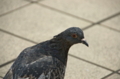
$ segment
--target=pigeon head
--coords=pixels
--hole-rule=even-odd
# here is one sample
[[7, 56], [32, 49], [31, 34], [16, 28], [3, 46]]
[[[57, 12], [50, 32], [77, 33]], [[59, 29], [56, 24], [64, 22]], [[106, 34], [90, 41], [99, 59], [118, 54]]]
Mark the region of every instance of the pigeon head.
[[77, 27], [73, 27], [69, 28], [64, 31], [56, 36], [54, 37], [62, 37], [63, 40], [71, 45], [79, 43], [82, 43], [86, 45], [87, 46], [89, 46], [86, 40], [85, 40], [83, 31], [79, 28]]

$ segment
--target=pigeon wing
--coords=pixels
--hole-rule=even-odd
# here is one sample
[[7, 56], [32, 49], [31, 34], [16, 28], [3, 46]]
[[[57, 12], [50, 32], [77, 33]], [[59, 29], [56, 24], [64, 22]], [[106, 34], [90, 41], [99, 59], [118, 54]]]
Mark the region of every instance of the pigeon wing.
[[[53, 60], [52, 56], [48, 56], [40, 54], [40, 56], [35, 56], [37, 57], [33, 56], [29, 56], [31, 55], [35, 55], [36, 52], [32, 51], [33, 50], [29, 50], [32, 48], [28, 48], [26, 49], [20, 53], [20, 54], [12, 66], [7, 73], [3, 79], [16, 79], [21, 78], [34, 77], [36, 78], [40, 76], [42, 73], [47, 71], [47, 69], [49, 69], [53, 67]], [[30, 52], [35, 52], [33, 53], [31, 54]], [[27, 54], [30, 53], [30, 55]]]
[[[51, 56], [47, 56], [43, 57], [37, 60], [30, 63], [31, 64], [26, 64], [23, 66], [19, 65], [21, 66], [17, 67], [18, 69], [11, 67], [11, 68], [3, 79], [17, 79], [22, 78], [22, 79], [26, 78], [33, 79], [37, 79], [42, 73], [47, 74], [49, 71], [50, 70], [54, 68], [53, 65], [53, 61]], [[45, 78], [40, 78], [43, 79]], [[16, 67], [15, 65], [14, 67]]]

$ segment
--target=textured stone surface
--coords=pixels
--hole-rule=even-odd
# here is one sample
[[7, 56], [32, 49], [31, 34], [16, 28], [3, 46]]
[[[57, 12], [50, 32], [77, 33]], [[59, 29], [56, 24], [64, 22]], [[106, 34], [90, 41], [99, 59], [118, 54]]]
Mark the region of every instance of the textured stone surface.
[[44, 1], [42, 0], [24, 0], [29, 2], [32, 3], [38, 3], [40, 1]]
[[115, 29], [119, 30], [120, 32], [120, 15], [118, 16], [117, 16], [109, 20], [102, 23], [103, 24]]
[[120, 79], [120, 75], [116, 74], [114, 74], [110, 76], [104, 79]]
[[120, 11], [119, 6], [120, 8], [120, 1], [118, 0], [73, 0], [75, 1], [71, 0], [44, 0], [46, 1], [42, 1], [41, 3], [51, 7], [55, 8], [59, 10], [63, 10], [62, 11], [70, 13], [80, 17], [84, 18], [88, 20], [94, 21], [95, 22], [107, 17], [116, 13]]
[[16, 58], [23, 49], [26, 49], [24, 48], [34, 45], [31, 43], [26, 41], [15, 37], [4, 33], [2, 32], [0, 32], [0, 54], [1, 52], [0, 57], [0, 65], [6, 62]]
[[20, 10], [5, 16], [0, 18], [0, 28], [1, 28], [8, 31], [21, 36], [29, 39], [35, 41], [39, 42], [47, 40], [51, 38], [55, 35], [61, 32], [69, 27], [77, 26], [78, 27], [82, 28], [90, 24], [90, 23], [85, 22], [81, 20], [76, 19], [62, 14], [55, 12], [45, 8], [41, 7], [38, 5], [33, 4], [33, 5], [23, 8], [25, 9], [20, 9]]
[[101, 79], [101, 78], [111, 72], [108, 71], [103, 69], [96, 66], [94, 66], [85, 62], [82, 61], [69, 56], [68, 59], [67, 67], [65, 79]]
[[11, 63], [1, 68], [0, 69], [0, 76], [3, 77], [4, 77], [8, 70], [9, 70], [13, 63]]
[[117, 72], [120, 73], [120, 70]]
[[28, 2], [23, 0], [0, 0], [0, 15], [8, 12], [20, 7], [25, 5], [29, 3]]
[[108, 68], [116, 70], [120, 68], [120, 63], [119, 65], [120, 59], [120, 43], [119, 45], [120, 41], [120, 33], [110, 30], [100, 26], [93, 26], [95, 27], [91, 27], [91, 28], [84, 31], [85, 32], [85, 36], [89, 44], [89, 48], [85, 47], [87, 46], [80, 45], [82, 44], [75, 45], [70, 49], [70, 53], [79, 57], [93, 62], [99, 64]]

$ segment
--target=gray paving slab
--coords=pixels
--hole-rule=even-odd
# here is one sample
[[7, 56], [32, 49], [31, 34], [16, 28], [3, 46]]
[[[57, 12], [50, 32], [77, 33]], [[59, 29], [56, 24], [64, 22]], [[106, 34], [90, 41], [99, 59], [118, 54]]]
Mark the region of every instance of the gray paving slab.
[[116, 70], [120, 69], [120, 63], [119, 65], [120, 59], [120, 43], [119, 45], [120, 41], [120, 33], [114, 31], [100, 26], [98, 25], [95, 26], [90, 28], [84, 31], [85, 32], [85, 36], [88, 41], [89, 45], [89, 48], [80, 44], [76, 45], [75, 44], [72, 48], [71, 46], [70, 53], [71, 54], [72, 54], [79, 57], [93, 62], [108, 68], [111, 69]]
[[6, 62], [8, 62], [8, 61], [13, 59], [17, 57], [21, 51], [27, 47], [31, 46], [34, 44], [21, 39], [15, 37], [4, 33], [0, 31], [0, 65]]
[[42, 0], [24, 0], [27, 1], [34, 3], [37, 3], [39, 1], [44, 1]]
[[15, 9], [25, 5], [29, 3], [28, 2], [23, 0], [0, 0], [0, 15], [8, 12]]
[[[80, 79], [78, 78], [85, 79], [99, 79], [106, 75], [110, 73], [110, 71], [105, 70], [96, 66], [90, 64], [76, 59], [75, 58], [69, 57], [67, 67], [65, 78], [66, 79]], [[5, 74], [8, 70], [10, 68], [11, 64], [9, 65], [4, 67], [0, 69], [1, 73], [0, 71], [0, 76], [4, 76]]]
[[117, 72], [120, 73], [120, 70]]
[[1, 68], [0, 69], [0, 76], [2, 77], [6, 76], [5, 75], [8, 71], [12, 65], [14, 63], [11, 63]]
[[119, 6], [120, 8], [120, 0], [73, 0], [75, 1], [71, 0], [44, 0], [46, 1], [42, 1], [41, 3], [46, 5], [57, 9], [62, 11], [70, 13], [75, 15], [86, 19], [89, 20], [96, 22], [97, 21], [102, 20], [102, 19], [114, 14], [120, 11]]
[[114, 74], [110, 76], [104, 79], [120, 79], [120, 75], [116, 74]]
[[111, 72], [109, 71], [108, 71], [99, 67], [95, 66], [85, 62], [79, 60], [69, 56], [68, 58], [68, 62], [67, 66], [65, 79], [101, 79], [101, 78]]
[[102, 23], [102, 24], [106, 25], [115, 29], [120, 30], [120, 15], [118, 16], [117, 16], [109, 20]]
[[84, 21], [73, 18], [60, 13], [55, 12], [40, 6], [35, 4], [32, 5], [27, 7], [26, 7], [23, 9], [17, 11], [5, 16], [0, 18], [0, 28], [8, 31], [18, 35], [29, 39], [34, 41], [39, 42], [44, 41], [50, 39], [55, 35], [59, 33], [69, 27], [77, 26], [81, 28], [82, 28], [90, 24], [91, 23], [84, 22]]

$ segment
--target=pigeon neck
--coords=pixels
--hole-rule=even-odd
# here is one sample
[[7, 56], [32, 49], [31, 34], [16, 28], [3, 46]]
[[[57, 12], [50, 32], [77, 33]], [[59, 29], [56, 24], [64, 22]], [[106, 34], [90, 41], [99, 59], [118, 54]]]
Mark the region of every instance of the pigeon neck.
[[68, 53], [69, 49], [72, 45], [71, 45], [63, 39], [59, 38], [54, 38], [50, 41], [51, 45], [50, 43], [51, 47], [50, 45], [51, 49], [52, 49], [56, 52], [52, 53], [51, 51], [51, 54], [60, 60], [66, 65]]
[[56, 37], [52, 39], [53, 42], [60, 46], [61, 49], [65, 50], [69, 50], [69, 49], [72, 45], [61, 37]]

